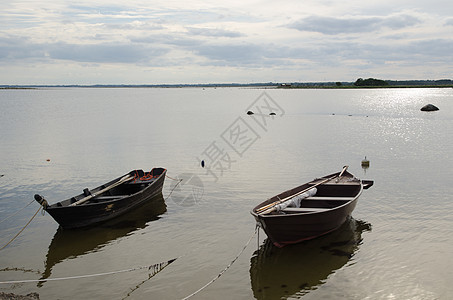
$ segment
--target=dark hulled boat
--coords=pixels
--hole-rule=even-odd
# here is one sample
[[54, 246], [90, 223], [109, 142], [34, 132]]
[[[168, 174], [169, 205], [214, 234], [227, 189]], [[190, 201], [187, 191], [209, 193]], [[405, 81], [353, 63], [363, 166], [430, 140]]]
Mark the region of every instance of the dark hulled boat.
[[356, 178], [350, 173], [346, 171], [346, 166], [342, 171], [319, 178], [279, 194], [263, 202], [254, 208], [251, 212], [260, 227], [264, 230], [271, 241], [278, 247], [282, 247], [288, 244], [292, 244], [311, 239], [328, 233], [340, 227], [352, 213], [363, 190], [368, 188], [373, 185], [373, 181], [360, 180]]
[[88, 226], [114, 218], [127, 212], [145, 203], [152, 198], [162, 192], [166, 171], [164, 168], [153, 168], [149, 173], [142, 170], [134, 170], [124, 175], [91, 190], [85, 189], [83, 193], [66, 200], [49, 205], [45, 199], [39, 195], [35, 195], [35, 199], [43, 206], [44, 210], [50, 214], [60, 225], [63, 229], [83, 227]]

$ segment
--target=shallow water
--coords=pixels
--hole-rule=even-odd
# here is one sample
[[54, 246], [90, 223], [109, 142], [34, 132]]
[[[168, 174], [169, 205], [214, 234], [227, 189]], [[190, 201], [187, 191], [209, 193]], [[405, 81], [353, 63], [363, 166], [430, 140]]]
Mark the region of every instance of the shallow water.
[[[224, 88], [141, 89], [73, 88], [54, 88], [29, 90], [0, 90], [0, 153], [2, 158], [0, 184], [0, 230], [2, 246], [19, 231], [38, 209], [38, 203], [33, 203], [11, 218], [6, 218], [32, 201], [35, 193], [41, 193], [52, 203], [79, 193], [86, 187], [95, 187], [133, 169], [149, 169], [160, 166], [169, 169], [162, 198], [152, 205], [95, 228], [72, 231], [62, 231], [49, 215], [38, 215], [20, 236], [0, 253], [0, 281], [67, 277], [144, 267], [178, 258], [156, 274], [147, 268], [108, 276], [36, 283], [0, 284], [0, 291], [21, 294], [36, 292], [44, 299], [88, 298], [107, 299], [182, 299], [197, 290], [219, 274], [236, 256], [253, 234], [255, 225], [249, 209], [271, 196], [317, 177], [339, 171], [345, 164], [358, 178], [375, 180], [374, 186], [362, 193], [352, 219], [337, 232], [319, 239], [281, 249], [270, 246], [263, 231], [254, 238], [235, 263], [217, 280], [192, 298], [258, 299], [293, 298], [318, 299], [451, 299], [453, 291], [449, 281], [453, 277], [451, 255], [453, 251], [452, 156], [453, 89], [295, 90]], [[421, 112], [420, 108], [428, 103], [434, 103], [441, 110], [431, 113]], [[371, 166], [363, 170], [360, 163], [366, 155]], [[248, 110], [261, 111], [263, 115], [246, 116]], [[267, 115], [271, 110], [277, 114], [273, 118]], [[179, 186], [174, 179], [184, 179]]]

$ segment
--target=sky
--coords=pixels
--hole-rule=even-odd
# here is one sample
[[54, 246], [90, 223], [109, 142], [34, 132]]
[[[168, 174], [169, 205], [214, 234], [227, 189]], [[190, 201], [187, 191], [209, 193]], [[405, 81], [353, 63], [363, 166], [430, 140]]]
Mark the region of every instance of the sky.
[[177, 84], [226, 83], [354, 81], [358, 78], [374, 78], [394, 80], [430, 79], [452, 79], [453, 66], [453, 0], [372, 0], [368, 1], [300, 0], [266, 0], [192, 1], [170, 0], [126, 1], [2, 0], [0, 12], [0, 84], [18, 85], [37, 84], [78, 84], [82, 85], [103, 84]]

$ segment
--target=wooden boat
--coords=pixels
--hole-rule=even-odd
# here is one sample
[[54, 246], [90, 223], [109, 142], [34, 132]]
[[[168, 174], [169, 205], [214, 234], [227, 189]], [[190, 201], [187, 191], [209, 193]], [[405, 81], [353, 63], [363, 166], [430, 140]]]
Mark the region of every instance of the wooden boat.
[[319, 178], [279, 194], [263, 202], [254, 208], [251, 212], [257, 223], [265, 232], [274, 245], [279, 247], [315, 238], [333, 231], [341, 226], [351, 214], [355, 207], [363, 189], [367, 189], [373, 185], [373, 181], [367, 180], [360, 180], [356, 178], [350, 173], [346, 171], [347, 165], [342, 171]]
[[145, 203], [152, 198], [162, 192], [166, 171], [164, 168], [153, 168], [149, 173], [142, 170], [134, 170], [124, 175], [91, 190], [84, 188], [83, 193], [66, 200], [50, 205], [47, 202], [43, 197], [37, 194], [35, 196], [35, 200], [43, 206], [44, 210], [50, 214], [60, 225], [63, 229], [83, 227], [91, 225], [111, 219], [123, 214]]

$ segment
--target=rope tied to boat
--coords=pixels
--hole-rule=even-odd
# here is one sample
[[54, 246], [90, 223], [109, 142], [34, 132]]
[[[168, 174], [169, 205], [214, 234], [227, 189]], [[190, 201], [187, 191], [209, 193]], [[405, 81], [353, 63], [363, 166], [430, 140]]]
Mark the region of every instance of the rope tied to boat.
[[64, 277], [57, 278], [35, 279], [15, 281], [0, 281], [0, 284], [11, 284], [32, 283], [36, 283], [50, 281], [57, 281], [77, 279], [95, 277], [110, 275], [129, 272], [136, 271], [144, 269], [148, 269], [152, 274], [148, 279], [152, 277], [161, 271], [176, 260], [182, 256], [175, 258], [166, 261], [151, 265], [143, 266], [132, 268], [115, 271], [100, 273], [94, 274], [80, 275]]
[[40, 206], [36, 212], [32, 217], [20, 231], [7, 243], [2, 247], [1, 246], [0, 251], [4, 249], [5, 248], [16, 239], [19, 235], [31, 222], [36, 216], [41, 209], [43, 209], [43, 206]]
[[172, 180], [177, 181], [182, 181], [182, 179], [178, 179], [174, 178], [171, 177], [166, 174], [166, 177]]
[[194, 296], [206, 288], [213, 283], [225, 273], [236, 261], [245, 250], [250, 243], [253, 238], [257, 233], [259, 227], [255, 227], [255, 231], [237, 255], [221, 272], [210, 281], [206, 284], [191, 294], [183, 298], [182, 300], [185, 300], [190, 298]]
[[21, 211], [26, 208], [34, 202], [34, 200], [33, 200], [25, 206], [18, 210], [14, 213], [1, 220], [0, 219], [0, 223], [1, 223], [7, 220], [16, 215]]
[[[144, 280], [131, 289], [129, 293], [124, 297], [121, 299], [123, 300], [129, 297], [135, 290], [139, 289], [141, 285], [142, 285], [153, 277], [158, 273], [161, 271], [170, 264], [174, 262], [177, 258], [175, 258], [168, 261], [159, 263], [160, 264], [155, 264], [149, 267], [148, 269], [150, 272], [150, 273], [147, 279]], [[178, 257], [179, 258], [183, 256]]]
[[168, 199], [176, 188], [183, 180], [184, 179], [176, 179], [171, 177], [166, 174], [165, 175], [166, 177], [172, 180], [177, 181], [178, 181], [174, 187], [172, 189], [169, 194], [165, 199], [166, 200]]
[[[130, 272], [140, 270], [147, 268], [151, 273], [148, 278], [141, 282], [126, 295], [123, 299], [125, 299], [128, 297], [143, 284], [149, 280], [154, 276], [179, 258], [183, 257], [184, 255], [156, 264], [145, 266], [138, 267], [115, 271], [101, 273], [82, 275], [55, 278], [37, 279], [24, 280], [12, 281], [0, 281], [0, 284], [14, 284], [33, 283], [37, 283], [51, 281], [57, 281], [77, 279], [94, 277], [112, 275], [122, 273]], [[183, 298], [182, 300], [188, 299], [194, 296], [202, 291], [222, 276], [237, 260], [242, 254], [248, 246], [254, 237], [259, 231], [259, 228], [260, 227], [256, 226], [254, 232], [233, 260], [216, 276], [210, 281], [200, 288], [191, 294]], [[34, 218], [42, 207], [40, 207], [33, 217], [11, 241], [2, 248], [0, 250], [4, 248], [16, 238]], [[18, 269], [7, 268], [0, 271], [7, 271], [18, 270]]]

